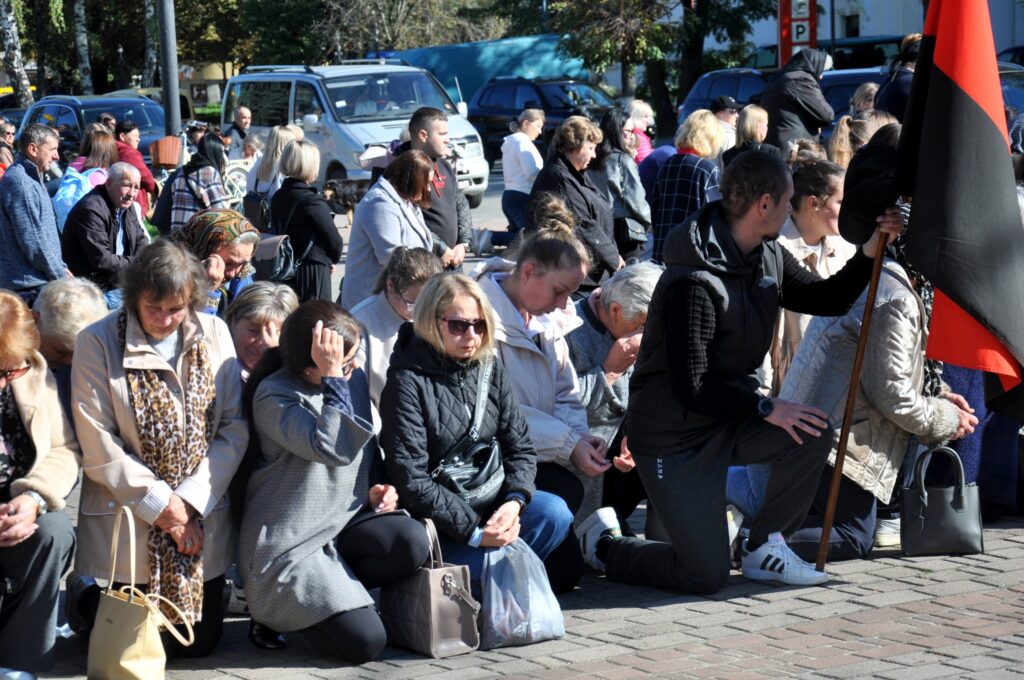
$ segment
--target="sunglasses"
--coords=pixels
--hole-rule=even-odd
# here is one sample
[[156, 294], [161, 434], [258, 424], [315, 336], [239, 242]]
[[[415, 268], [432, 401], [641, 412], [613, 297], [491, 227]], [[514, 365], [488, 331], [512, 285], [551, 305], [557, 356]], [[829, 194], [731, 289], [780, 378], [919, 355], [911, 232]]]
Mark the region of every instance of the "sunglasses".
[[2, 378], [9, 382], [21, 377], [27, 373], [30, 369], [30, 367], [26, 366], [21, 368], [2, 370], [0, 370], [0, 378]]
[[479, 319], [471, 321], [462, 319], [454, 319], [442, 318], [442, 321], [446, 322], [449, 332], [453, 335], [458, 336], [465, 335], [471, 327], [477, 335], [481, 336], [485, 334], [487, 330], [487, 324], [485, 319]]

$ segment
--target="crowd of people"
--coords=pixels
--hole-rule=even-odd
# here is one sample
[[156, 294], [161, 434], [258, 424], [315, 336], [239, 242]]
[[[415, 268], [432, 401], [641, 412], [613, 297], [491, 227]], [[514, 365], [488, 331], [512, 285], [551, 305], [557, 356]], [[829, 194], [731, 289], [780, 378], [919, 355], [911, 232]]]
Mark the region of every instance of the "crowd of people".
[[[442, 110], [422, 108], [355, 210], [341, 291], [331, 285], [344, 248], [328, 202], [316, 188], [320, 151], [293, 126], [275, 127], [250, 174], [250, 189], [269, 201], [269, 222], [291, 239], [299, 264], [290, 283], [255, 280], [252, 264], [261, 230], [222, 202], [227, 136], [243, 147], [252, 114], [241, 109], [228, 136], [212, 130], [198, 138], [193, 158], [167, 187], [174, 201], [169, 235], [158, 237], [145, 228], [147, 177], [131, 159], [132, 126], [94, 130], [78, 167], [104, 171], [60, 225], [40, 177], [57, 156], [57, 134], [43, 125], [27, 125], [0, 186], [0, 431], [0, 576], [18, 585], [0, 600], [0, 666], [39, 670], [52, 660], [60, 581], [71, 566], [65, 611], [76, 634], [89, 636], [106, 576], [168, 599], [194, 629], [194, 645], [164, 638], [169, 657], [209, 655], [221, 639], [226, 604], [250, 615], [252, 643], [273, 650], [300, 634], [323, 656], [357, 664], [377, 658], [388, 640], [370, 590], [408, 579], [427, 559], [430, 545], [420, 519], [434, 520], [447, 562], [466, 565], [478, 593], [486, 554], [522, 539], [542, 561], [554, 593], [573, 591], [588, 566], [614, 580], [690, 593], [714, 593], [737, 564], [747, 578], [807, 587], [828, 581], [813, 565], [846, 393], [857, 390], [856, 423], [828, 556], [834, 561], [868, 555], [908, 460], [922, 446], [965, 438], [980, 424], [973, 408], [923, 356], [931, 289], [903, 256], [904, 211], [894, 205], [875, 218], [868, 241], [851, 245], [838, 234], [846, 168], [862, 146], [895, 146], [900, 126], [873, 109], [868, 88], [854, 94], [856, 116], [836, 130], [849, 138], [825, 151], [816, 135], [831, 119], [816, 82], [829, 59], [821, 50], [802, 50], [778, 76], [758, 107], [723, 97], [684, 120], [670, 145], [653, 147], [652, 108], [638, 100], [595, 121], [573, 115], [557, 127], [542, 155], [543, 110], [523, 110], [502, 147], [509, 239], [502, 254], [468, 263], [471, 217], [448, 156], [448, 125]], [[503, 481], [492, 502], [476, 506], [437, 478], [440, 462], [465, 437], [478, 403], [484, 409], [474, 435], [499, 447]], [[858, 386], [847, 381], [876, 250], [887, 253], [865, 372]], [[121, 505], [136, 516], [133, 554], [123, 534], [114, 566], [109, 551]], [[640, 539], [628, 519], [644, 500], [660, 540]], [[77, 530], [62, 509], [82, 470]]]

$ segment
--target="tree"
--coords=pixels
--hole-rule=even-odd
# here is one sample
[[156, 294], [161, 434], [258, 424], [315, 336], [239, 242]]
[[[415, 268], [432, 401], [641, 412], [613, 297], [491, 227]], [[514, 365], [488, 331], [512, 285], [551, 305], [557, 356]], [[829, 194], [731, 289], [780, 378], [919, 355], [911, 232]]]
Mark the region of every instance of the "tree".
[[566, 53], [580, 57], [591, 71], [602, 73], [617, 62], [621, 65], [623, 85], [622, 96], [632, 97], [635, 90], [635, 70], [637, 65], [649, 61], [660, 60], [671, 43], [670, 25], [666, 23], [669, 13], [669, 3], [665, 0], [590, 0], [583, 2], [576, 0], [557, 0], [549, 4], [552, 13], [551, 28], [555, 31], [566, 35], [560, 46]]
[[29, 80], [25, 71], [14, 5], [12, 0], [0, 0], [0, 38], [4, 51], [3, 61], [5, 71], [10, 79], [17, 102], [18, 108], [28, 108], [34, 101]]
[[158, 29], [155, 0], [143, 0], [144, 10], [143, 28], [144, 34], [144, 54], [141, 77], [141, 86], [145, 88], [154, 87], [156, 71], [158, 67], [157, 46], [156, 34]]
[[90, 95], [94, 93], [89, 48], [85, 9], [85, 0], [73, 0], [74, 22], [73, 20], [75, 44], [78, 61], [78, 68], [80, 83], [83, 94]]

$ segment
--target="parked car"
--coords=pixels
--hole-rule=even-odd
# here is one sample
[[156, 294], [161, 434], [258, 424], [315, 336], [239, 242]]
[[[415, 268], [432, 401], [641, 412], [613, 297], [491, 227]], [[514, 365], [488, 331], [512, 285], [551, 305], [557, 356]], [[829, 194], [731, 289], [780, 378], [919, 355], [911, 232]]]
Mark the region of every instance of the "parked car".
[[1002, 51], [997, 54], [997, 61], [1010, 64], [1024, 65], [1024, 45], [1015, 46]]
[[[149, 87], [147, 88], [130, 88], [114, 91], [106, 94], [106, 96], [140, 96], [148, 98], [158, 103], [162, 103], [162, 88], [158, 87]], [[191, 95], [182, 89], [179, 93], [180, 115], [182, 121], [189, 120], [195, 118], [194, 108]]]
[[1024, 112], [1024, 66], [1009, 62], [1002, 62], [998, 64], [1000, 73], [1001, 89], [1005, 106], [1010, 109], [1012, 115], [1018, 115]]
[[614, 100], [601, 90], [585, 81], [572, 78], [545, 78], [533, 79], [518, 77], [496, 77], [480, 88], [469, 103], [469, 119], [483, 139], [485, 156], [490, 164], [501, 158], [501, 147], [504, 139], [510, 132], [510, 125], [525, 108], [538, 108], [545, 111], [545, 128], [537, 143], [544, 156], [554, 130], [567, 118], [573, 115], [584, 115], [598, 122], [608, 110], [616, 106]]
[[712, 101], [720, 96], [729, 96], [742, 104], [754, 103], [758, 102], [767, 82], [767, 78], [761, 71], [748, 68], [732, 68], [707, 72], [700, 77], [691, 89], [678, 109], [677, 125], [681, 125], [688, 116], [698, 109], [709, 109]]
[[16, 108], [0, 108], [0, 117], [2, 117], [16, 127], [20, 127], [20, 123], [25, 114], [26, 109]]
[[431, 106], [445, 111], [448, 117], [450, 141], [460, 154], [457, 170], [460, 188], [473, 208], [481, 203], [488, 184], [489, 170], [478, 134], [465, 118], [465, 103], [457, 106], [429, 72], [392, 60], [376, 59], [344, 62], [340, 65], [319, 67], [301, 66], [251, 66], [227, 82], [222, 107], [222, 126], [231, 125], [233, 108], [244, 106], [252, 111], [252, 129], [264, 134], [274, 125], [295, 124], [304, 128], [306, 139], [317, 145], [321, 153], [320, 180], [370, 180], [371, 172], [361, 166], [359, 158], [370, 146], [386, 146], [399, 137], [412, 114], [420, 107]]
[[[835, 50], [832, 49], [832, 41], [827, 39], [818, 41], [818, 47], [831, 53], [834, 61], [834, 67], [839, 70], [876, 67], [881, 67], [898, 54], [903, 35], [881, 35], [840, 38], [835, 39]], [[766, 73], [778, 70], [778, 46], [773, 44], [759, 46], [740, 66], [754, 68]]]
[[39, 99], [26, 111], [19, 128], [19, 135], [27, 124], [39, 123], [56, 128], [60, 137], [60, 161], [63, 168], [77, 156], [85, 126], [96, 121], [100, 114], [107, 112], [112, 113], [117, 121], [132, 119], [139, 127], [141, 137], [139, 147], [147, 166], [150, 162], [149, 146], [165, 135], [165, 120], [162, 106], [147, 98], [135, 96], [128, 97], [51, 95]]

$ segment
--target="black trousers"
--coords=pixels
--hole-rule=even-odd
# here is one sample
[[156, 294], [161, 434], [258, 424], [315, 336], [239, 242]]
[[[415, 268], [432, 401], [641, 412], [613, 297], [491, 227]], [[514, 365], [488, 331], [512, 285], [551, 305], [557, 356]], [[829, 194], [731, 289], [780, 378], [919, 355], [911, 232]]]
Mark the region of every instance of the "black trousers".
[[[194, 658], [208, 656], [215, 648], [223, 635], [225, 576], [221, 575], [204, 582], [201, 620], [193, 624], [194, 642], [191, 646], [183, 646], [173, 637], [165, 632], [160, 635], [168, 659], [180, 658]], [[94, 589], [90, 592], [86, 592], [78, 604], [79, 609], [86, 621], [94, 621], [99, 606], [100, 590]], [[148, 592], [148, 584], [137, 584], [138, 588], [144, 592]], [[183, 626], [175, 626], [183, 635], [187, 637]], [[113, 588], [120, 588], [125, 583], [114, 583]]]
[[[371, 517], [343, 530], [336, 540], [336, 545], [342, 558], [368, 590], [407, 579], [425, 562], [429, 554], [429, 546], [425, 530], [420, 523], [402, 514], [385, 514]], [[377, 658], [386, 645], [387, 637], [379, 616], [373, 608], [366, 607], [338, 613], [300, 632], [322, 655], [355, 664], [363, 663]]]
[[[574, 528], [570, 528], [569, 532], [562, 544], [553, 551], [544, 562], [550, 584], [554, 593], [559, 594], [570, 592], [574, 589], [582, 576], [585, 568], [585, 563]], [[574, 516], [582, 504], [584, 495], [583, 487], [578, 478], [571, 472], [557, 463], [538, 463], [535, 481], [537, 489], [557, 495], [563, 499]]]
[[332, 295], [332, 282], [330, 266], [312, 262], [302, 264], [298, 267], [295, 279], [290, 283], [301, 303], [314, 299], [319, 299], [332, 302], [336, 299]]
[[763, 508], [752, 525], [749, 542], [758, 547], [773, 531], [788, 534], [800, 527], [817, 492], [819, 479], [832, 444], [832, 431], [829, 427], [816, 438], [803, 434], [804, 442], [799, 445], [782, 429], [757, 417], [726, 423], [702, 446], [665, 456], [644, 455], [644, 451], [634, 450], [637, 467], [646, 490], [670, 542], [646, 541], [634, 538], [623, 538], [612, 541], [605, 561], [607, 577], [612, 580], [699, 594], [716, 593], [724, 584], [730, 572], [730, 555], [725, 513], [726, 474], [729, 466], [768, 462], [772, 469]]
[[[877, 498], [843, 475], [840, 485], [833, 525], [830, 533], [827, 561], [835, 561], [866, 558], [872, 551], [877, 520]], [[822, 526], [828, 500], [834, 470], [833, 466], [825, 466], [817, 488], [817, 492], [803, 526], [787, 538], [787, 542], [795, 553], [803, 560], [812, 562], [816, 561], [822, 532]]]
[[[14, 546], [0, 548], [0, 667], [37, 672], [52, 668], [56, 628], [60, 580], [70, 567], [75, 545], [75, 536], [70, 519], [63, 511], [43, 514], [37, 519], [38, 529], [29, 538]], [[4, 594], [9, 587], [10, 593]]]

